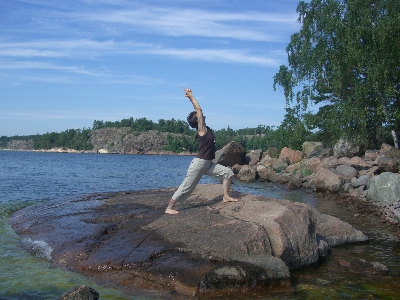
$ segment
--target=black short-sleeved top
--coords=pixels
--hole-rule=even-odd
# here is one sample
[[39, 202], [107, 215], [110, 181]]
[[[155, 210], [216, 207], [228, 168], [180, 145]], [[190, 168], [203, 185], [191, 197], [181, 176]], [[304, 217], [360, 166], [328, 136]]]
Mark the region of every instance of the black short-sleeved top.
[[199, 152], [197, 156], [195, 157], [202, 159], [209, 160], [213, 160], [215, 157], [216, 148], [215, 143], [215, 137], [211, 129], [207, 126], [207, 130], [205, 135], [201, 136], [197, 135], [199, 148]]

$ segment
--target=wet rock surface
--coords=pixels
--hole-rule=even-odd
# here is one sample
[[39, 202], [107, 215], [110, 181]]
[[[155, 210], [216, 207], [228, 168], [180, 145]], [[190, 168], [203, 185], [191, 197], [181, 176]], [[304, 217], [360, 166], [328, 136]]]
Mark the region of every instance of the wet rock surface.
[[321, 214], [309, 205], [247, 194], [233, 194], [241, 200], [236, 203], [222, 203], [222, 185], [199, 185], [185, 203], [176, 205], [180, 215], [172, 216], [164, 213], [165, 208], [176, 188], [92, 195], [81, 199], [49, 202], [29, 207], [16, 212], [10, 218], [11, 227], [25, 240], [39, 241], [51, 247], [50, 257], [53, 264], [79, 272], [99, 281], [132, 293], [138, 289], [158, 291], [164, 295], [176, 294], [190, 296], [213, 296], [236, 292], [253, 294], [258, 291], [284, 291], [290, 293], [290, 271], [313, 263], [329, 254], [329, 248], [342, 243], [368, 241], [367, 237], [350, 225], [334, 217]]

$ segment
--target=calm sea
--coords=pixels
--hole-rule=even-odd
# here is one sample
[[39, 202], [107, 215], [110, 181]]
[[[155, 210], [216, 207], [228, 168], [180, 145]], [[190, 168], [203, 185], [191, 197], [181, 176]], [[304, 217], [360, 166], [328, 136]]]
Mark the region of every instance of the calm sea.
[[[186, 170], [193, 156], [161, 156], [53, 153], [0, 151], [0, 299], [54, 299], [72, 287], [79, 285], [89, 285], [100, 293], [102, 299], [132, 299], [113, 289], [102, 287], [75, 273], [51, 267], [49, 262], [43, 259], [34, 257], [22, 247], [22, 242], [8, 224], [8, 217], [14, 211], [29, 205], [56, 199], [61, 200], [99, 192], [152, 189], [178, 186], [186, 174]], [[392, 299], [391, 295], [399, 292], [399, 273], [396, 269], [390, 277], [379, 283], [369, 283], [367, 287], [362, 276], [351, 274], [351, 281], [338, 283], [335, 278], [343, 276], [343, 271], [335, 265], [334, 257], [350, 255], [348, 251], [368, 260], [372, 259], [392, 267], [399, 266], [400, 243], [396, 235], [385, 227], [363, 221], [353, 221], [352, 214], [345, 208], [324, 202], [324, 207], [331, 205], [332, 213], [361, 230], [372, 238], [369, 244], [352, 247], [340, 247], [333, 250], [328, 261], [293, 276], [297, 294], [291, 299], [303, 299], [305, 295], [334, 299], [357, 295], [375, 295], [379, 299]], [[317, 208], [321, 206], [320, 201], [315, 194], [305, 191], [288, 192], [284, 188], [264, 183], [243, 184], [235, 181], [232, 187], [238, 191], [306, 203]], [[200, 183], [219, 183], [214, 178], [204, 177]], [[139, 293], [135, 299], [145, 299]], [[317, 276], [319, 281], [311, 280]], [[387, 285], [392, 281], [393, 287]]]

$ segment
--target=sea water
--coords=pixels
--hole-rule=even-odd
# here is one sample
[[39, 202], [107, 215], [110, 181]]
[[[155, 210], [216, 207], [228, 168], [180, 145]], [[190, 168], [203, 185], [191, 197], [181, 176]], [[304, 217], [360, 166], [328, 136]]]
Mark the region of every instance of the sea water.
[[[94, 193], [154, 189], [178, 186], [184, 177], [188, 166], [193, 157], [189, 156], [89, 154], [0, 151], [0, 299], [54, 299], [74, 286], [85, 285], [92, 287], [100, 293], [100, 299], [133, 299], [118, 290], [100, 286], [79, 274], [62, 269], [52, 267], [49, 261], [52, 249], [43, 241], [35, 241], [20, 238], [7, 223], [11, 213], [26, 206], [55, 199], [60, 201]], [[361, 245], [350, 245], [334, 248], [326, 261], [294, 272], [292, 280], [295, 292], [290, 299], [334, 299], [347, 298], [370, 299], [394, 299], [400, 292], [399, 287], [400, 243], [397, 235], [385, 225], [365, 222], [354, 218], [354, 214], [345, 207], [322, 200], [312, 191], [302, 191], [288, 192], [284, 187], [260, 182], [246, 184], [235, 181], [232, 188], [237, 191], [305, 203], [333, 214], [366, 233], [371, 238], [370, 243]], [[391, 273], [379, 279], [369, 278], [364, 274], [352, 274], [337, 266], [338, 257], [347, 259], [354, 256], [383, 263], [391, 269]], [[204, 176], [200, 183], [219, 183], [218, 180]], [[138, 291], [134, 299], [147, 299], [152, 298]], [[35, 250], [35, 257], [24, 249], [28, 247]], [[271, 299], [267, 295], [259, 299]]]

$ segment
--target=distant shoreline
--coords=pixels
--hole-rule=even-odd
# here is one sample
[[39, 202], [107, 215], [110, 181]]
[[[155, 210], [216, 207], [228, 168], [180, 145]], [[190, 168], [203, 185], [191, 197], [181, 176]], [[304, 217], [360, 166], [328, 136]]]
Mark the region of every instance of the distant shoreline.
[[157, 150], [142, 152], [134, 153], [128, 152], [124, 153], [116, 152], [100, 151], [80, 150], [68, 149], [54, 148], [46, 150], [46, 149], [35, 150], [29, 149], [14, 149], [0, 148], [0, 151], [21, 152], [30, 152], [53, 153], [66, 153], [89, 154], [118, 154], [145, 155], [165, 155], [188, 156], [193, 156], [197, 155], [197, 153], [187, 152], [179, 152], [177, 153], [169, 151], [155, 151]]

